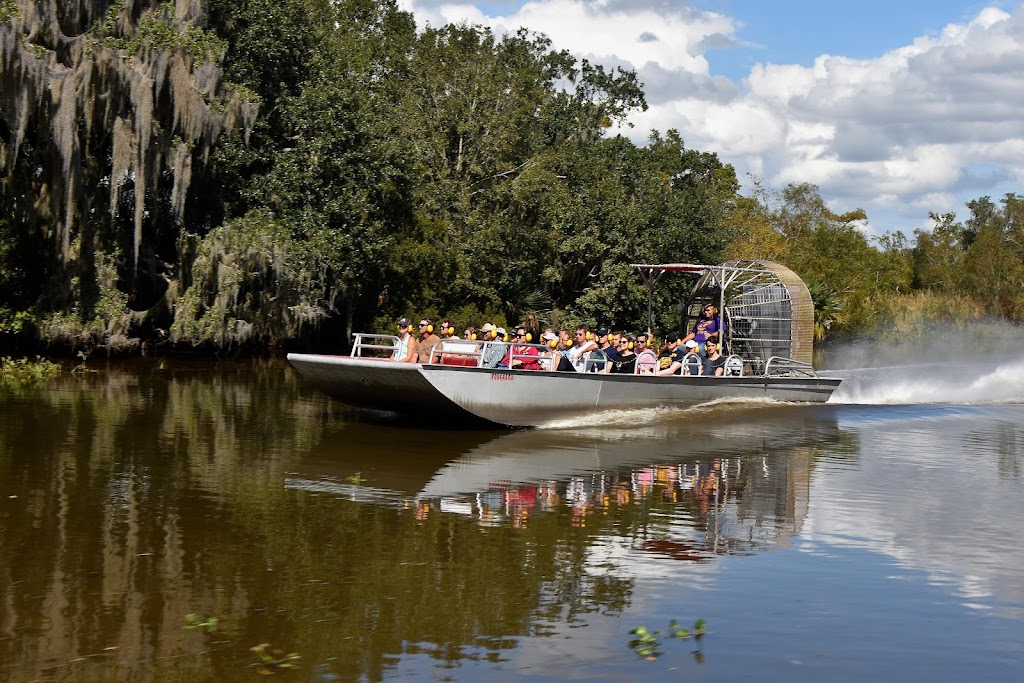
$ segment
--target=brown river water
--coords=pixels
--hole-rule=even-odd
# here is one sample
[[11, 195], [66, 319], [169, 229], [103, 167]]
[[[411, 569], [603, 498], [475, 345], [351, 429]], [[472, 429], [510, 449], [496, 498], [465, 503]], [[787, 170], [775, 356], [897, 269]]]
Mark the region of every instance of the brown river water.
[[66, 374], [45, 388], [0, 394], [0, 681], [181, 681], [580, 680], [624, 681], [1021, 680], [1024, 669], [1024, 363], [1013, 360], [951, 373], [924, 365], [851, 372], [831, 404], [815, 406], [762, 403], [716, 404], [681, 411], [608, 413], [554, 429], [515, 431], [449, 431], [407, 427], [393, 417], [351, 410], [309, 389], [285, 362], [209, 363], [144, 360], [115, 364], [90, 363], [91, 372]]

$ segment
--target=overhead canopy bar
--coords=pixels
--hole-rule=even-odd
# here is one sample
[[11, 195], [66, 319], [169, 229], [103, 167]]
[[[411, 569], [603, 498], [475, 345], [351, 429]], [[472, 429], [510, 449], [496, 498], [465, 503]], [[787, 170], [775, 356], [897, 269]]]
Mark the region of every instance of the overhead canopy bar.
[[724, 314], [726, 288], [734, 282], [740, 275], [747, 274], [754, 276], [774, 273], [770, 270], [746, 266], [689, 264], [685, 263], [671, 263], [667, 264], [630, 264], [639, 269], [642, 278], [648, 289], [648, 304], [647, 329], [649, 333], [653, 332], [653, 293], [654, 289], [665, 273], [674, 272], [693, 274], [702, 276], [706, 274], [710, 275], [712, 282], [720, 289], [719, 316], [719, 329], [721, 329], [721, 318]]

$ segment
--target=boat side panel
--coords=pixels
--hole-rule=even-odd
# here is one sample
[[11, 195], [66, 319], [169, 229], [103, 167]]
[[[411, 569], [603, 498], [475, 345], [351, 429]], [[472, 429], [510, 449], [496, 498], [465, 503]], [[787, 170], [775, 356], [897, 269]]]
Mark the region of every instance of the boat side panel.
[[308, 354], [288, 354], [287, 359], [303, 377], [319, 390], [344, 403], [357, 407], [396, 412], [426, 419], [440, 417], [456, 421], [473, 417], [440, 393], [423, 377], [420, 364], [407, 364], [368, 359]]
[[595, 410], [636, 409], [667, 407], [683, 408], [705, 402], [724, 399], [772, 399], [781, 401], [826, 402], [838, 382], [834, 380], [749, 377], [732, 378], [712, 377], [653, 377], [497, 370], [474, 368], [441, 368], [427, 365], [422, 373], [438, 391], [469, 412], [489, 421], [516, 426], [538, 425], [591, 413]]

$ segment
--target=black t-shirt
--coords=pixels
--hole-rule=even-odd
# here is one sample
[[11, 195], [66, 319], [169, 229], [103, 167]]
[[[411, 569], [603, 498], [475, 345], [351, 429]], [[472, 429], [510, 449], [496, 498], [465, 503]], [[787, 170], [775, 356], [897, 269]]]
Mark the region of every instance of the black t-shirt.
[[637, 355], [632, 353], [627, 356], [620, 354], [616, 354], [616, 358], [612, 362], [610, 373], [621, 374], [635, 374]]
[[659, 353], [658, 360], [658, 371], [669, 368], [673, 364], [677, 362], [681, 363], [685, 354], [685, 353], [681, 347], [677, 346], [675, 350], [671, 350], [666, 347]]
[[715, 376], [718, 368], [723, 368], [723, 375], [726, 361], [726, 357], [723, 355], [719, 355], [718, 359], [712, 360], [706, 357], [704, 360], [704, 374], [708, 376]]

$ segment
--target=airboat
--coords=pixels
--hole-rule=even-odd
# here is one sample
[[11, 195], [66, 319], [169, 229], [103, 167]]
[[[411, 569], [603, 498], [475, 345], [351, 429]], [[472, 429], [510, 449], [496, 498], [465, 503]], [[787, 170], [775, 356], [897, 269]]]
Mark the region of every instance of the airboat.
[[696, 279], [689, 296], [679, 308], [681, 330], [688, 330], [706, 303], [716, 304], [723, 353], [727, 357], [724, 376], [704, 376], [701, 358], [687, 353], [680, 375], [660, 376], [653, 372], [654, 357], [638, 358], [635, 374], [604, 374], [600, 357], [586, 360], [582, 372], [555, 372], [542, 363], [550, 349], [540, 344], [515, 344], [511, 359], [539, 359], [526, 348], [535, 346], [541, 360], [541, 370], [484, 367], [489, 348], [504, 340], [445, 340], [424, 363], [399, 363], [390, 359], [400, 340], [394, 335], [354, 333], [350, 355], [288, 354], [288, 360], [310, 384], [337, 400], [359, 408], [397, 413], [421, 422], [451, 426], [497, 425], [527, 427], [565, 423], [613, 410], [685, 409], [705, 402], [754, 401], [825, 403], [842, 380], [818, 375], [812, 366], [813, 336], [813, 305], [806, 285], [789, 268], [767, 261], [730, 261], [720, 265], [674, 264], [634, 264], [648, 288], [648, 325], [652, 323], [653, 290], [666, 274], [679, 273]]

